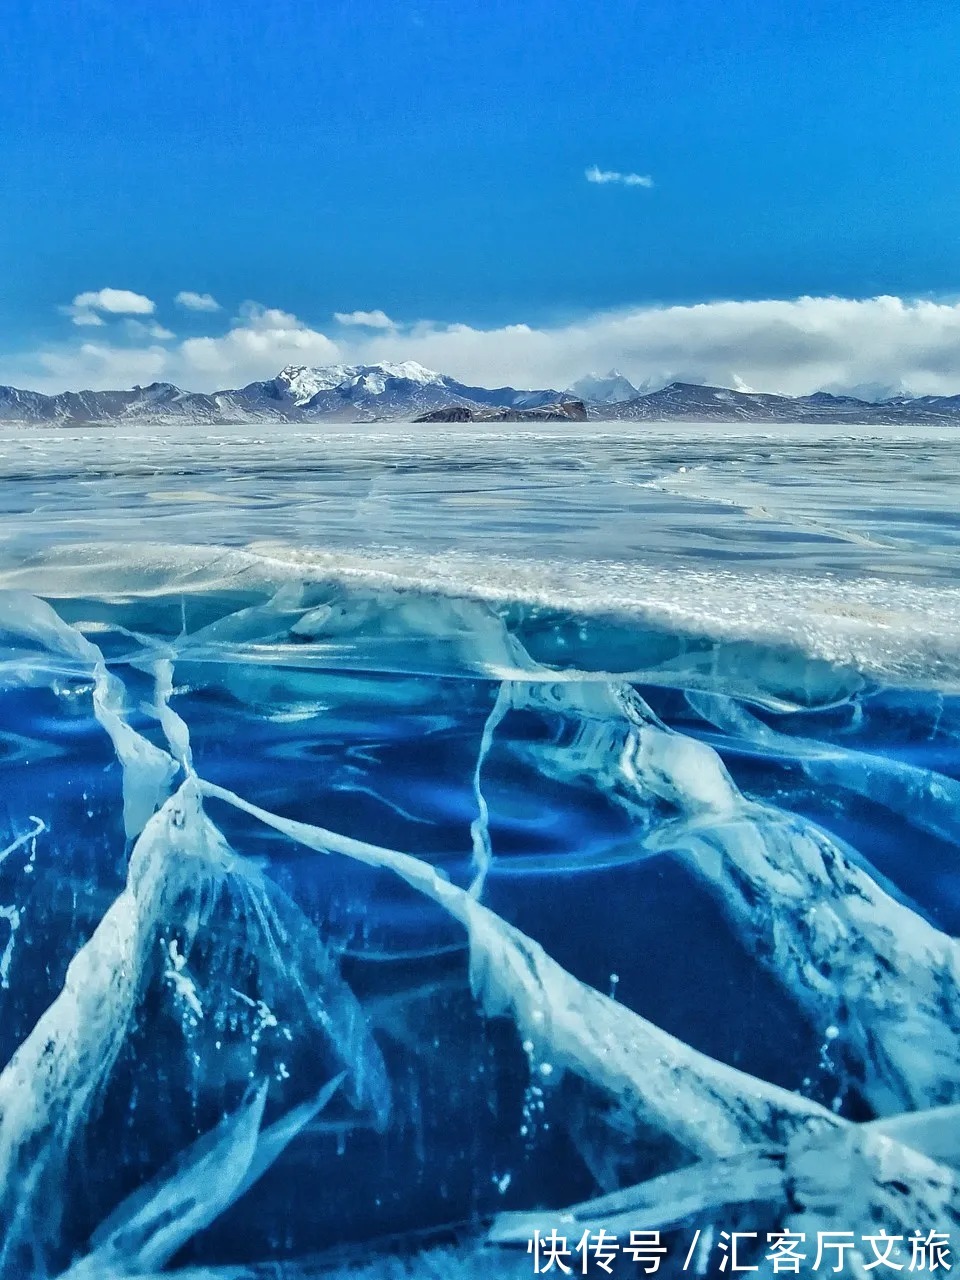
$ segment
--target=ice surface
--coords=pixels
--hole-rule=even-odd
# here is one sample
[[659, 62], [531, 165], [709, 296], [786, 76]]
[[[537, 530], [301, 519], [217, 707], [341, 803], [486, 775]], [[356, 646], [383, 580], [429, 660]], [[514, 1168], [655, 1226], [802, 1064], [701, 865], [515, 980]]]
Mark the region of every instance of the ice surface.
[[702, 1228], [701, 1272], [720, 1230], [960, 1230], [960, 956], [960, 640], [954, 443], [922, 433], [828, 440], [803, 428], [767, 435], [646, 429], [642, 435], [586, 430], [414, 434], [409, 429], [163, 440], [102, 431], [0, 436], [0, 799], [0, 1273], [20, 1278], [414, 1276], [528, 1275], [530, 1232], [661, 1229], [672, 1244]]
[[343, 1078], [342, 1074], [324, 1088], [316, 1098], [294, 1110], [266, 1131], [260, 1131], [268, 1087], [263, 1083], [244, 1100], [242, 1107], [193, 1145], [170, 1170], [161, 1171], [154, 1183], [140, 1189], [116, 1210], [91, 1239], [91, 1251], [68, 1272], [70, 1280], [103, 1280], [110, 1276], [148, 1275], [163, 1266], [189, 1238], [210, 1224], [257, 1182], [295, 1137], [327, 1105]]

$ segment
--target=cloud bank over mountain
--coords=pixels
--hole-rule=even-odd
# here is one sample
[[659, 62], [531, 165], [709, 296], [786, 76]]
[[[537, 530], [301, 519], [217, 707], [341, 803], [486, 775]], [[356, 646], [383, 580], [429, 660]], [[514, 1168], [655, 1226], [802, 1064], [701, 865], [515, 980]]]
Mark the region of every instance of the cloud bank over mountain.
[[286, 364], [324, 365], [413, 360], [472, 384], [565, 387], [589, 370], [616, 367], [636, 385], [678, 380], [799, 395], [822, 389], [869, 394], [948, 394], [960, 391], [960, 302], [880, 296], [874, 298], [804, 297], [783, 300], [707, 302], [693, 305], [645, 306], [596, 313], [556, 325], [509, 324], [493, 327], [420, 320], [404, 324], [379, 310], [336, 313], [320, 326], [278, 308], [247, 301], [230, 320], [195, 307], [192, 322], [208, 331], [176, 339], [158, 325], [130, 324], [132, 314], [162, 317], [163, 307], [130, 290], [101, 290], [78, 294], [71, 305], [97, 317], [96, 335], [67, 337], [58, 344], [0, 357], [0, 382], [47, 391], [112, 388], [163, 380], [194, 390], [211, 390], [271, 377]]

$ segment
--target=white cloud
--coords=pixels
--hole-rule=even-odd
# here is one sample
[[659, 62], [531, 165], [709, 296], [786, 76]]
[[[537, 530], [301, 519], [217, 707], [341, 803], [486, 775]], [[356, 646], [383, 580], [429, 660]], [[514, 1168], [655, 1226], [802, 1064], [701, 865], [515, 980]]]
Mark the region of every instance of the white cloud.
[[197, 391], [231, 387], [274, 376], [285, 364], [358, 363], [412, 359], [471, 384], [564, 388], [589, 369], [617, 367], [636, 384], [677, 379], [799, 394], [821, 389], [902, 386], [914, 394], [960, 393], [960, 301], [908, 300], [883, 295], [872, 299], [805, 297], [783, 300], [709, 302], [682, 306], [641, 306], [595, 313], [562, 325], [538, 326], [521, 323], [489, 328], [424, 321], [376, 330], [347, 327], [336, 341], [288, 312], [249, 302], [221, 333], [160, 344], [157, 332], [126, 333], [133, 343], [67, 343], [0, 362], [0, 382], [46, 390], [127, 386], [160, 378]]
[[646, 306], [596, 313], [564, 325], [545, 327], [517, 324], [495, 328], [421, 323], [395, 332], [373, 335], [346, 346], [345, 358], [352, 361], [409, 358], [472, 383], [564, 388], [589, 369], [617, 367], [634, 382], [686, 380], [801, 395], [823, 388], [842, 389], [874, 384], [901, 383], [916, 394], [960, 393], [960, 303], [883, 296], [870, 299], [807, 297], [786, 300], [726, 301], [667, 307]]
[[601, 185], [613, 184], [650, 189], [655, 185], [651, 176], [613, 170], [602, 170], [595, 165], [588, 167], [585, 171], [586, 180], [590, 183]]
[[151, 315], [155, 309], [155, 304], [151, 299], [131, 291], [106, 288], [100, 290], [82, 292], [75, 296], [71, 304], [61, 307], [60, 311], [71, 317], [73, 324], [80, 327], [101, 327], [106, 323], [100, 313], [111, 315]]
[[35, 359], [41, 375], [28, 385], [40, 390], [51, 391], [66, 389], [90, 389], [94, 390], [128, 388], [135, 384], [146, 385], [161, 378], [168, 364], [168, 353], [162, 346], [125, 348], [87, 342], [78, 347], [55, 351], [41, 352]]
[[183, 290], [176, 295], [174, 300], [176, 304], [188, 310], [199, 312], [212, 313], [221, 310], [221, 306], [211, 294], [207, 293], [203, 294], [188, 290]]
[[89, 291], [78, 294], [73, 300], [72, 307], [80, 311], [96, 311], [122, 315], [131, 314], [152, 314], [155, 309], [155, 303], [145, 296], [129, 290], [108, 288], [97, 291]]
[[132, 339], [140, 339], [151, 338], [158, 341], [167, 341], [172, 340], [176, 337], [175, 333], [156, 322], [145, 323], [137, 319], [129, 318], [124, 321], [124, 329]]
[[80, 327], [102, 327], [105, 323], [101, 316], [92, 311], [79, 309], [75, 310], [71, 307], [62, 309], [71, 316], [73, 324]]
[[325, 335], [309, 327], [292, 314], [253, 303], [245, 303], [229, 331], [223, 336], [187, 339], [179, 346], [179, 361], [185, 385], [192, 387], [200, 383], [203, 389], [240, 385], [253, 380], [271, 378], [286, 364], [335, 364], [340, 358], [339, 348]]
[[334, 312], [334, 319], [342, 326], [348, 327], [353, 326], [381, 330], [394, 330], [399, 326], [382, 310], [365, 311], [359, 310], [348, 313]]

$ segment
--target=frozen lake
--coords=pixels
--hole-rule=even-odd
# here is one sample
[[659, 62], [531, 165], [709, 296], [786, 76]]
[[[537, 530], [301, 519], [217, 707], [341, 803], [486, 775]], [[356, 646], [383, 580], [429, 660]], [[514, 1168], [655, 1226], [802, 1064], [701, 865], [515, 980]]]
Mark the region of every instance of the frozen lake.
[[955, 432], [896, 428], [750, 427], [731, 425], [597, 423], [582, 425], [415, 426], [402, 424], [318, 428], [241, 426], [209, 432], [171, 428], [161, 435], [149, 430], [0, 428], [0, 457], [6, 537], [20, 554], [47, 541], [127, 540], [244, 545], [261, 537], [321, 548], [513, 554], [526, 561], [592, 559], [667, 564], [734, 562], [738, 567], [951, 577], [960, 530], [956, 508], [960, 466]]
[[960, 448], [952, 431], [588, 423], [553, 427], [391, 426], [144, 431], [0, 429], [0, 1194], [0, 1274], [82, 1279], [158, 1274], [250, 1278], [249, 1263], [283, 1263], [282, 1275], [531, 1275], [526, 1240], [567, 1220], [568, 1233], [660, 1229], [679, 1270], [694, 1230], [793, 1231], [960, 1229], [955, 1106], [960, 1095]]

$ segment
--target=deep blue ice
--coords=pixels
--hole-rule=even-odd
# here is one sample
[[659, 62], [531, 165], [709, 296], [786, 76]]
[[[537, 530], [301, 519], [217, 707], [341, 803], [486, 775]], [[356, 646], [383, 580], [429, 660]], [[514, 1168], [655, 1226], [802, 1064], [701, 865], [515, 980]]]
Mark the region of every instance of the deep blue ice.
[[534, 1229], [658, 1229], [676, 1247], [694, 1231], [960, 1230], [960, 504], [960, 451], [949, 432], [676, 427], [617, 427], [260, 429], [144, 436], [116, 430], [6, 431], [0, 449], [0, 1271], [10, 1277], [255, 1276], [532, 1275], [524, 1244]]

